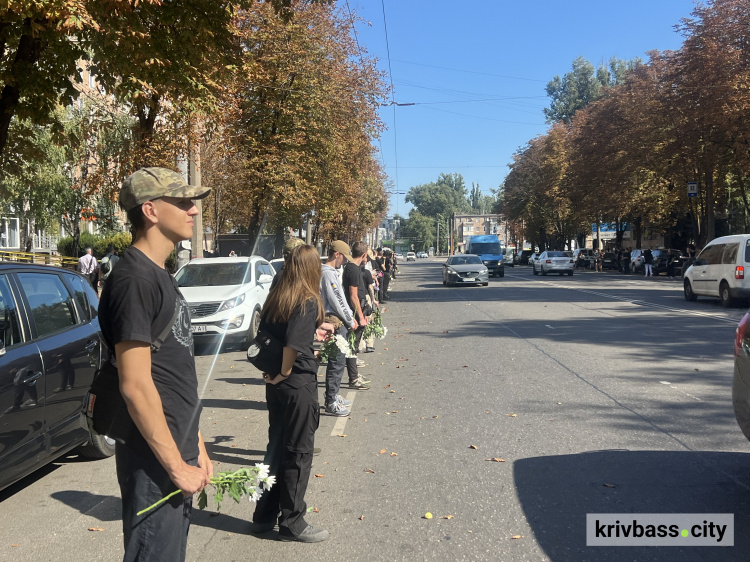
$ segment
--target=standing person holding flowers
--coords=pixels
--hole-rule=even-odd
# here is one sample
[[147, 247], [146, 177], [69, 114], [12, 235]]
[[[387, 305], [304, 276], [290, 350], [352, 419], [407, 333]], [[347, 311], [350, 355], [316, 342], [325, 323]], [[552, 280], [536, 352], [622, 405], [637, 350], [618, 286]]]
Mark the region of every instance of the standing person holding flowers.
[[[165, 262], [179, 241], [190, 238], [193, 230], [193, 217], [199, 213], [193, 201], [208, 196], [209, 189], [188, 185], [180, 174], [164, 168], [143, 168], [125, 178], [118, 200], [134, 230], [133, 245], [126, 250], [105, 284], [99, 307], [99, 321], [106, 346], [115, 357], [120, 391], [130, 419], [122, 419], [122, 427], [133, 425], [124, 442], [116, 445], [117, 476], [121, 491], [125, 561], [185, 561], [193, 494], [200, 492], [208, 483], [214, 471], [198, 427], [201, 411], [188, 306], [175, 281], [165, 267]], [[184, 492], [139, 516], [139, 511], [178, 489]], [[168, 324], [172, 324], [160, 347], [152, 345]]]
[[319, 408], [317, 386], [318, 364], [314, 354], [313, 344], [317, 328], [324, 322], [324, 309], [320, 294], [321, 268], [317, 250], [310, 245], [302, 245], [293, 249], [282, 271], [280, 280], [271, 291], [262, 309], [260, 328], [284, 343], [281, 373], [264, 373], [269, 421], [269, 441], [265, 457], [271, 475], [276, 476], [276, 485], [260, 497], [254, 513], [251, 533], [262, 533], [271, 531], [278, 521], [280, 539], [285, 541], [318, 542], [328, 538], [328, 531], [309, 525], [304, 518], [307, 508], [304, 498], [311, 471], [314, 446], [314, 435], [319, 423]]

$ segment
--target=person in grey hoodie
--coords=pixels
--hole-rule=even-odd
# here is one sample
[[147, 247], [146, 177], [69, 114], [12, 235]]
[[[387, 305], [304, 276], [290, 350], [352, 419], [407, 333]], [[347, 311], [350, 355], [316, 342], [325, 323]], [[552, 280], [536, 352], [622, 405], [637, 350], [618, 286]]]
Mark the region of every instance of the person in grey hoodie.
[[[341, 267], [345, 261], [351, 259], [349, 246], [344, 241], [336, 240], [330, 246], [327, 261], [322, 265], [321, 292], [327, 321], [335, 325], [335, 334], [347, 338], [348, 331], [356, 329], [358, 325], [353, 313], [347, 303], [337, 269]], [[329, 360], [326, 371], [325, 409], [327, 413], [337, 416], [348, 416], [350, 412], [346, 407], [351, 403], [338, 395], [346, 362], [345, 354], [339, 353], [335, 359]]]

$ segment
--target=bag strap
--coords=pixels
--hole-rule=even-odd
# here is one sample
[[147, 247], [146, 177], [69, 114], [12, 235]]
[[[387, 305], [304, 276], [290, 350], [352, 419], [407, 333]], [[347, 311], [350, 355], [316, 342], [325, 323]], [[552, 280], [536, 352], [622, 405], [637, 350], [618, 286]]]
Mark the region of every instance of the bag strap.
[[179, 315], [180, 311], [180, 306], [176, 305], [173, 312], [172, 316], [170, 320], [151, 345], [151, 350], [154, 352], [158, 352], [162, 344], [163, 344], [172, 328]]

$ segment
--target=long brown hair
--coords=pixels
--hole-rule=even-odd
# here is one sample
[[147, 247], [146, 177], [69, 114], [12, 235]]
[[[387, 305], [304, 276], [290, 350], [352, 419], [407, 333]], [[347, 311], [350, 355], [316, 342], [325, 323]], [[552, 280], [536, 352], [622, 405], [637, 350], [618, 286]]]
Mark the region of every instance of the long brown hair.
[[317, 306], [316, 326], [320, 325], [324, 318], [324, 309], [320, 293], [321, 273], [321, 261], [317, 251], [312, 245], [302, 245], [293, 249], [283, 268], [280, 280], [272, 290], [266, 300], [260, 316], [270, 323], [286, 323], [294, 312], [301, 307], [304, 314], [304, 305], [308, 300], [313, 299]]

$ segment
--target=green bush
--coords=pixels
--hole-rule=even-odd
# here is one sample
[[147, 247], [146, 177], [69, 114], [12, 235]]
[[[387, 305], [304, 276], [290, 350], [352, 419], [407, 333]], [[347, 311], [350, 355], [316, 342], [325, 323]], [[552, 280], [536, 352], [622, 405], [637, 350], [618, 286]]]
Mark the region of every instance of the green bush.
[[128, 232], [119, 232], [108, 237], [99, 239], [93, 247], [95, 256], [99, 259], [105, 255], [108, 247], [113, 245], [118, 255], [120, 255], [131, 245], [132, 241], [131, 234]]
[[110, 244], [114, 246], [119, 256], [131, 245], [131, 235], [127, 232], [120, 232], [105, 238], [105, 237], [84, 232], [80, 234], [79, 243], [79, 252], [78, 256], [73, 256], [73, 237], [66, 237], [59, 240], [57, 245], [59, 254], [63, 256], [75, 257], [79, 257], [83, 254], [86, 247], [92, 247], [94, 254], [97, 259], [101, 259], [105, 254], [107, 249]]

